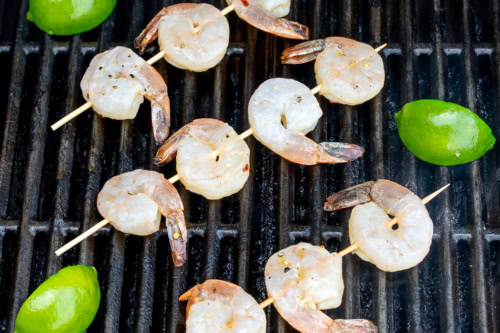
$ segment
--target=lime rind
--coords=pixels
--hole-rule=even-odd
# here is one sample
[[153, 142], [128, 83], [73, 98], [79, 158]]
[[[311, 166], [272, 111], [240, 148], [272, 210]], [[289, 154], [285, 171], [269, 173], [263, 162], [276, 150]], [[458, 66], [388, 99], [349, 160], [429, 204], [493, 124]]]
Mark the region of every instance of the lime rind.
[[100, 291], [96, 270], [89, 266], [76, 265], [63, 268], [40, 285], [28, 298], [23, 304], [17, 316], [15, 324], [15, 333], [49, 333], [53, 332], [64, 333], [75, 333], [84, 332], [91, 324], [98, 310], [100, 301]]
[[116, 5], [117, 0], [81, 0], [77, 1], [65, 0], [30, 0], [30, 7], [27, 14], [28, 20], [36, 24], [42, 30], [51, 35], [73, 35], [88, 31], [96, 27], [106, 20], [113, 11]]
[[496, 141], [489, 126], [478, 116], [466, 108], [456, 104], [437, 100], [419, 100], [406, 104], [395, 116], [399, 135], [406, 148], [412, 152], [419, 159], [432, 164], [447, 166], [469, 163], [481, 157], [488, 151], [493, 148]]

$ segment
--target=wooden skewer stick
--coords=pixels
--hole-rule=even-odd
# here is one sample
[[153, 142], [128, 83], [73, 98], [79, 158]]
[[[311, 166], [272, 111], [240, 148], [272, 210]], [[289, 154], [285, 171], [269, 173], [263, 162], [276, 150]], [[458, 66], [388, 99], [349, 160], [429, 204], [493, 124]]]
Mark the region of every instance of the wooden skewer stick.
[[[449, 184], [446, 185], [433, 193], [422, 199], [422, 203], [425, 204], [426, 204], [443, 191], [451, 185]], [[396, 217], [392, 219], [387, 223], [387, 227], [392, 228], [396, 223], [397, 225], [397, 217]]]
[[67, 122], [71, 120], [90, 108], [93, 106], [90, 102], [87, 102], [58, 121], [51, 126], [51, 128], [54, 132], [56, 130]]
[[[423, 203], [426, 204], [443, 191], [451, 185], [449, 184], [448, 184], [443, 187], [424, 198], [422, 200]], [[340, 257], [342, 257], [349, 253], [355, 251], [358, 247], [356, 243], [351, 245], [343, 250], [337, 253]], [[273, 302], [273, 297], [270, 297], [265, 300], [258, 305], [262, 308], [265, 308]], [[396, 220], [395, 218], [390, 221], [392, 224], [392, 221]], [[397, 221], [393, 223], [397, 223]]]
[[[94, 233], [109, 223], [110, 221], [106, 219], [104, 219], [80, 235], [63, 246], [54, 252], [58, 257]], [[167, 180], [171, 183], [174, 183], [179, 180], [179, 177], [180, 176], [176, 175]]]

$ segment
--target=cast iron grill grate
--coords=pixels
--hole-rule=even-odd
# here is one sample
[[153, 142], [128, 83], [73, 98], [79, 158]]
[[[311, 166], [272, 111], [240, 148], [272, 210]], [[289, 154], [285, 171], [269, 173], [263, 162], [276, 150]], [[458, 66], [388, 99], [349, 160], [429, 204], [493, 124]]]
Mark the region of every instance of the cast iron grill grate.
[[[406, 185], [422, 196], [451, 181], [452, 187], [428, 206], [435, 223], [434, 241], [427, 259], [414, 269], [389, 275], [351, 255], [344, 259], [345, 298], [341, 307], [327, 313], [342, 318], [364, 317], [375, 321], [381, 332], [500, 331], [500, 231], [499, 206], [500, 154], [496, 148], [476, 163], [448, 168], [433, 166], [417, 160], [400, 142], [393, 117], [404, 103], [420, 98], [439, 98], [465, 105], [485, 119], [499, 137], [500, 21], [498, 0], [421, 0], [381, 1], [295, 0], [290, 18], [310, 26], [312, 38], [340, 35], [377, 45], [390, 43], [382, 53], [388, 78], [382, 94], [360, 107], [338, 106], [319, 98], [325, 114], [311, 137], [317, 141], [343, 140], [367, 147], [365, 157], [347, 165], [304, 167], [288, 163], [250, 137], [252, 167], [249, 181], [240, 193], [224, 200], [209, 202], [177, 185], [185, 205], [190, 239], [188, 264], [174, 271], [165, 230], [145, 238], [125, 235], [106, 227], [59, 259], [52, 252], [101, 219], [96, 209], [96, 197], [104, 182], [114, 175], [137, 168], [155, 169], [151, 162], [155, 149], [150, 131], [147, 102], [135, 120], [119, 122], [98, 117], [91, 111], [54, 133], [47, 126], [83, 102], [78, 84], [93, 55], [116, 45], [131, 46], [133, 38], [159, 9], [173, 1], [120, 0], [114, 14], [99, 28], [76, 37], [48, 37], [25, 20], [29, 1], [0, 2], [0, 62], [4, 64], [0, 84], [1, 161], [0, 165], [0, 332], [12, 331], [17, 310], [30, 292], [44, 279], [66, 265], [81, 263], [97, 267], [103, 294], [100, 310], [88, 332], [183, 332], [185, 306], [176, 300], [183, 291], [208, 278], [220, 278], [238, 283], [260, 301], [266, 297], [262, 271], [267, 258], [277, 250], [302, 240], [339, 250], [348, 245], [347, 212], [323, 213], [322, 202], [333, 192], [370, 179], [388, 178]], [[254, 89], [266, 79], [279, 76], [298, 79], [311, 87], [315, 86], [313, 65], [283, 66], [279, 63], [280, 52], [294, 43], [258, 32], [230, 13], [231, 41], [227, 56], [219, 66], [205, 73], [196, 74], [178, 70], [161, 61], [156, 66], [167, 80], [173, 113], [173, 130], [198, 117], [214, 117], [228, 122], [240, 133], [248, 127], [246, 105]], [[292, 332], [272, 307], [267, 308], [269, 332]], [[175, 174], [174, 164], [160, 169], [167, 177]], [[222, 9], [225, 0], [207, 1]], [[157, 51], [152, 46], [144, 53], [147, 59]]]

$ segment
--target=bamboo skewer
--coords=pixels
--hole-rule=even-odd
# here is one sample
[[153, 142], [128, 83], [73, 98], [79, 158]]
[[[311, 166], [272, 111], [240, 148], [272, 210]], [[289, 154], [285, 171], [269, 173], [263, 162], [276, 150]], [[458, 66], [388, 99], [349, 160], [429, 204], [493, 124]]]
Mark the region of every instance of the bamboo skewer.
[[[443, 191], [451, 185], [449, 183], [441, 188], [429, 195], [422, 199], [422, 204], [426, 204]], [[341, 251], [336, 254], [340, 256], [341, 257], [342, 257], [356, 250], [358, 246], [356, 242], [348, 247]], [[258, 305], [262, 308], [265, 308], [273, 302], [273, 297], [270, 297], [265, 300]], [[393, 219], [389, 221], [387, 225], [389, 227], [393, 227], [391, 226], [397, 223], [397, 222], [396, 218], [393, 218]]]
[[[63, 246], [54, 252], [58, 256], [59, 256], [63, 254], [76, 245], [109, 223], [110, 221], [106, 219], [104, 219], [98, 223]], [[176, 175], [167, 180], [172, 184], [176, 182], [180, 179], [178, 175]]]

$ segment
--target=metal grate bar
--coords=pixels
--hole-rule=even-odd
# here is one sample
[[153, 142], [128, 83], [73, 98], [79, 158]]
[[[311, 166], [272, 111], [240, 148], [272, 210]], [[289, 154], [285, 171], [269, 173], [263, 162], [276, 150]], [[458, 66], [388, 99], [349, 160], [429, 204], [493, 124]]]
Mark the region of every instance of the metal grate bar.
[[[412, 24], [408, 24], [413, 17], [412, 8], [413, 1], [407, 0], [404, 3], [404, 19], [402, 23], [404, 27], [404, 41], [405, 39], [403, 54], [405, 60], [404, 69], [401, 71], [406, 78], [403, 82], [402, 101], [401, 105], [414, 100], [415, 85], [413, 41], [415, 40]], [[419, 265], [408, 270], [408, 287], [409, 291], [408, 296], [409, 309], [406, 309], [407, 313], [407, 318], [410, 332], [422, 332], [423, 330], [421, 319], [422, 317], [421, 310], [421, 306], [419, 276]], [[405, 171], [405, 175], [407, 179], [406, 186], [417, 193], [416, 158], [411, 152], [404, 150], [403, 157]]]
[[[475, 329], [480, 332], [489, 332], [488, 327], [486, 291], [485, 280], [486, 282], [486, 275], [484, 269], [485, 262], [484, 255], [483, 223], [482, 218], [482, 186], [479, 165], [479, 161], [471, 162], [470, 169], [470, 186], [473, 194], [471, 199], [473, 228], [472, 239], [472, 258], [473, 265], [472, 270], [473, 274], [472, 278], [473, 300], [475, 306], [474, 317]], [[472, 65], [472, 58], [471, 41], [468, 12], [469, 14], [469, 2], [465, 0], [463, 2], [462, 18], [464, 37], [465, 78], [466, 80], [466, 94], [468, 107], [474, 112], [476, 112], [475, 82]]]
[[[27, 30], [25, 25], [19, 25], [16, 30], [16, 37], [13, 55], [11, 78], [11, 83], [9, 89], [9, 97], [6, 112], [5, 129], [3, 134], [2, 151], [0, 158], [0, 189], [1, 193], [9, 193], [11, 178], [17, 134], [19, 115], [21, 104], [22, 89], [18, 88], [22, 86], [26, 61], [26, 54], [22, 47], [22, 42]], [[0, 216], [4, 217], [7, 215], [7, 211], [9, 196], [3, 196], [0, 199]], [[19, 18], [23, 17], [26, 10], [26, 4], [20, 5]]]
[[[440, 202], [442, 206], [441, 213], [436, 219], [441, 226], [441, 238], [439, 243], [440, 253], [440, 266], [443, 274], [441, 286], [444, 290], [443, 295], [440, 299], [441, 307], [441, 330], [447, 332], [456, 332], [456, 327], [455, 325], [457, 316], [456, 291], [456, 274], [453, 273], [453, 269], [455, 258], [452, 251], [451, 224], [452, 219], [451, 204], [451, 197], [449, 191], [445, 191], [441, 196]], [[443, 50], [443, 45], [438, 16], [440, 9], [440, 0], [433, 0], [434, 20], [435, 50], [437, 77], [437, 83], [436, 87], [438, 99], [445, 100], [446, 97], [445, 88]], [[443, 183], [451, 183], [450, 171], [445, 167], [438, 168], [437, 177]]]

